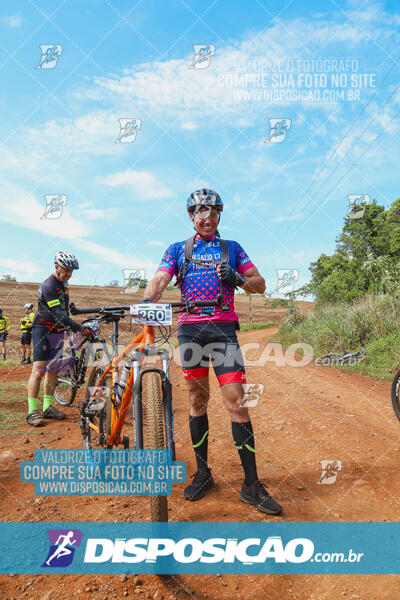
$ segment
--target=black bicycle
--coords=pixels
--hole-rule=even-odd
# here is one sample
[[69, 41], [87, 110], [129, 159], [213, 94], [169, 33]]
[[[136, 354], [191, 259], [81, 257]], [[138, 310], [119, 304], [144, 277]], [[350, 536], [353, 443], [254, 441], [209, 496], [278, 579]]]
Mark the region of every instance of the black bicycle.
[[400, 368], [396, 373], [393, 379], [391, 389], [391, 396], [393, 408], [397, 418], [400, 420], [400, 397], [399, 399], [400, 393]]
[[360, 364], [366, 357], [366, 350], [363, 346], [360, 351], [352, 353], [344, 352], [343, 354], [331, 353], [321, 356], [315, 359], [315, 364], [318, 366], [354, 366]]
[[[104, 355], [108, 361], [110, 356], [105, 339], [99, 339], [100, 328], [98, 319], [90, 318], [81, 323], [94, 332], [83, 340], [75, 349], [72, 333], [68, 332], [68, 339], [69, 347], [67, 351], [67, 357], [58, 373], [56, 386], [54, 392], [54, 398], [61, 406], [68, 406], [72, 404], [76, 397], [78, 389], [85, 383], [87, 369], [91, 359], [94, 364], [99, 363]], [[94, 348], [94, 344], [102, 344], [101, 348]]]

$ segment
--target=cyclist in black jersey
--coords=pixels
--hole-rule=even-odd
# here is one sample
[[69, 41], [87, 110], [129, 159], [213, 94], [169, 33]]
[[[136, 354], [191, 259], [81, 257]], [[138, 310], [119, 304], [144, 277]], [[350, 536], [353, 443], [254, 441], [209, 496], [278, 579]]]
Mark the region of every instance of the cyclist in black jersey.
[[[65, 414], [52, 406], [54, 389], [56, 384], [59, 367], [59, 361], [62, 355], [64, 340], [64, 332], [69, 329], [86, 336], [91, 334], [91, 330], [72, 320], [69, 316], [69, 301], [68, 282], [74, 270], [79, 268], [79, 264], [74, 255], [64, 252], [58, 252], [55, 258], [55, 271], [39, 286], [38, 295], [38, 310], [32, 323], [33, 353], [33, 368], [28, 384], [28, 410], [27, 423], [35, 427], [44, 423], [43, 419], [63, 419]], [[37, 409], [38, 397], [41, 380], [45, 374], [42, 415]]]

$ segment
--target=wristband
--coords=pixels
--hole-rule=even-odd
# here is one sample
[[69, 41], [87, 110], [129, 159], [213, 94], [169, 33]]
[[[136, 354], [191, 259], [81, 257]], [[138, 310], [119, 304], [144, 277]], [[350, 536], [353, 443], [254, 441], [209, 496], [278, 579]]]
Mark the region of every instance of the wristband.
[[236, 285], [242, 287], [245, 281], [245, 280], [244, 276], [238, 273], [236, 273]]

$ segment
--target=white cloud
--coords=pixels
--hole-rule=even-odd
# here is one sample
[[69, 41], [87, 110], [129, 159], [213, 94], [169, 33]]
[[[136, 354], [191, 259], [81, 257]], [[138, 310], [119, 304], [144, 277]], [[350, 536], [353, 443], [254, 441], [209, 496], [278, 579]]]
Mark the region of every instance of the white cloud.
[[82, 115], [76, 118], [66, 118], [46, 122], [43, 127], [38, 128], [30, 127], [25, 132], [26, 140], [30, 148], [39, 148], [48, 152], [50, 157], [58, 156], [67, 157], [68, 153], [72, 153], [70, 159], [81, 161], [83, 157], [88, 157], [92, 154], [103, 156], [121, 153], [121, 145], [114, 143], [120, 131], [117, 115], [112, 112], [99, 111]]
[[0, 258], [0, 274], [10, 274], [17, 277], [18, 280], [23, 279], [34, 279], [35, 275], [39, 272], [38, 265], [32, 262], [24, 260], [8, 258]]
[[130, 187], [137, 200], [150, 200], [155, 199], [168, 198], [173, 195], [172, 191], [165, 186], [154, 177], [150, 172], [144, 171], [135, 171], [128, 169], [125, 171], [108, 175], [100, 181], [105, 185], [111, 187], [126, 186]]
[[162, 242], [158, 240], [151, 240], [147, 242], [148, 245], [153, 246], [164, 246], [166, 245]]
[[22, 23], [22, 19], [21, 17], [17, 15], [12, 15], [14, 16], [5, 16], [3, 20], [9, 27], [14, 28], [18, 28], [20, 27]]
[[80, 239], [75, 241], [75, 245], [84, 250], [97, 257], [99, 262], [104, 262], [116, 265], [121, 269], [126, 268], [132, 268], [155, 269], [156, 265], [146, 258], [141, 257], [127, 253], [121, 252], [112, 248], [110, 248], [89, 240]]
[[[395, 27], [382, 26], [382, 16], [377, 9], [372, 14], [376, 16], [359, 24], [358, 13], [348, 13], [350, 19], [343, 23], [343, 14], [315, 22], [311, 19], [276, 20], [265, 30], [258, 33], [253, 31], [239, 42], [219, 47], [208, 68], [204, 70], [187, 69], [192, 59], [191, 55], [177, 59], [143, 63], [134, 68], [124, 69], [122, 73], [96, 78], [93, 86], [86, 91], [80, 89], [76, 94], [82, 98], [89, 97], [101, 101], [107, 100], [125, 110], [133, 105], [138, 107], [138, 112], [157, 120], [169, 115], [174, 118], [181, 117], [183, 123], [197, 122], [205, 116], [231, 119], [234, 115], [242, 119], [245, 110], [247, 120], [251, 122], [253, 113], [257, 113], [268, 103], [246, 99], [238, 100], [237, 89], [254, 89], [234, 87], [231, 82], [234, 76], [257, 72], [255, 66], [265, 59], [265, 49], [268, 48], [268, 57], [271, 61], [301, 58], [305, 56], [318, 56], [323, 46], [325, 55], [337, 51], [338, 46], [354, 54], [354, 48], [364, 43], [368, 36], [387, 45], [390, 39], [395, 42], [397, 33]], [[312, 108], [328, 113], [332, 111], [332, 104], [314, 103]], [[278, 103], [287, 105], [287, 101]]]
[[88, 202], [84, 202], [77, 207], [75, 214], [79, 215], [80, 219], [86, 220], [99, 220], [108, 221], [112, 220], [116, 217], [118, 213], [118, 209], [113, 207], [100, 209], [92, 205]]
[[[99, 264], [106, 263], [117, 265], [121, 268], [144, 268], [153, 271], [157, 266], [146, 258], [123, 252], [104, 246], [92, 241], [85, 239], [91, 232], [82, 220], [73, 218], [67, 209], [68, 205], [64, 209], [60, 219], [40, 219], [44, 211], [45, 204], [40, 204], [34, 194], [25, 191], [20, 187], [0, 179], [0, 185], [2, 192], [0, 199], [0, 214], [4, 222], [38, 232], [43, 235], [52, 238], [62, 238], [70, 241], [77, 247], [82, 249], [95, 257]], [[32, 268], [31, 263], [10, 259], [3, 259], [0, 264], [12, 270], [25, 278], [30, 278], [37, 270]]]
[[21, 226], [48, 236], [69, 239], [86, 236], [89, 232], [89, 228], [80, 220], [75, 219], [70, 213], [67, 205], [59, 219], [41, 219], [45, 208], [45, 199], [41, 203], [34, 194], [26, 191], [20, 187], [0, 178], [0, 185], [2, 192], [0, 199], [0, 213], [3, 221], [17, 226]]
[[185, 130], [192, 131], [198, 129], [198, 125], [195, 123], [191, 121], [189, 121], [181, 124], [181, 128]]

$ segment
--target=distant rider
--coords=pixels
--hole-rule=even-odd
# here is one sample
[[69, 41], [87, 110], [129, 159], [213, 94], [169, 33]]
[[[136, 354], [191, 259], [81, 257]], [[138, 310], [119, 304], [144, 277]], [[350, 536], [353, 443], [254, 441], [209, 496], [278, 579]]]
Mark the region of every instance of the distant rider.
[[[64, 332], [69, 329], [75, 332], [80, 332], [85, 336], [91, 335], [92, 331], [69, 318], [69, 297], [68, 282], [74, 270], [79, 269], [79, 263], [74, 255], [61, 251], [55, 255], [55, 270], [38, 289], [38, 310], [35, 316], [32, 329], [33, 347], [33, 368], [28, 384], [28, 409], [27, 422], [34, 427], [43, 424], [43, 419], [63, 419], [66, 415], [52, 405], [54, 391], [57, 381], [57, 374], [60, 368], [60, 358], [62, 357], [64, 340]], [[43, 415], [37, 409], [38, 397], [41, 381], [44, 375]]]
[[31, 364], [31, 357], [30, 359], [31, 351], [32, 325], [35, 315], [33, 311], [33, 303], [28, 303], [24, 305], [25, 316], [20, 319], [21, 327], [21, 351], [22, 355], [21, 362], [23, 364]]

